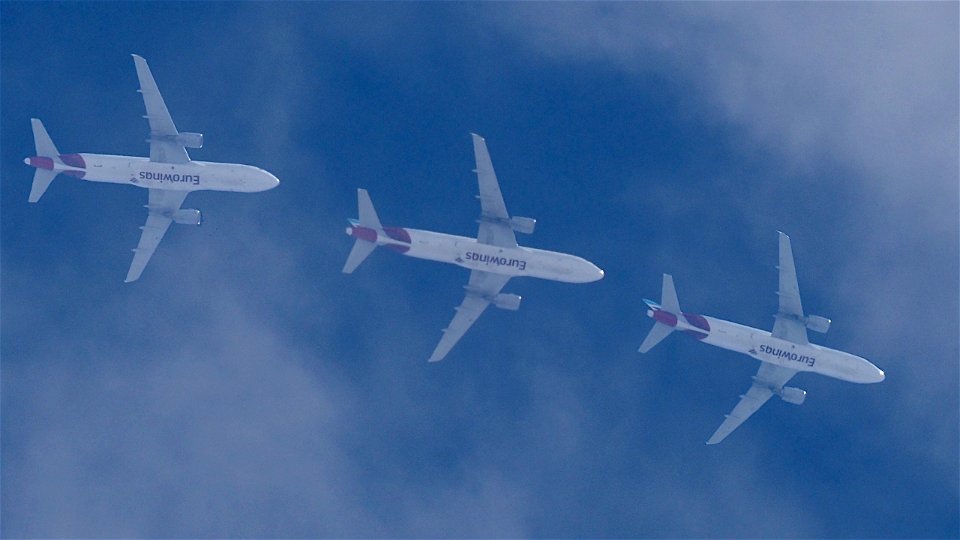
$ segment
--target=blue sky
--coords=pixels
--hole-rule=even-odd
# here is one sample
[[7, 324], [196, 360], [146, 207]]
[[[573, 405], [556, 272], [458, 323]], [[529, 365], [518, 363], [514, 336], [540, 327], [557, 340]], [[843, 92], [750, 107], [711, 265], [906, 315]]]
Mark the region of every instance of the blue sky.
[[[958, 8], [956, 3], [413, 4], [215, 3], [1, 3], [2, 103], [2, 535], [9, 537], [613, 536], [622, 537], [957, 537], [958, 486]], [[377, 252], [351, 277], [339, 273], [351, 245], [342, 228], [356, 213], [356, 187], [367, 187], [385, 224], [474, 235], [478, 213], [469, 131], [485, 135], [510, 212], [538, 218], [537, 232], [521, 243], [581, 255], [607, 270], [605, 280], [584, 286], [516, 279], [505, 289], [525, 297], [520, 312], [488, 311], [443, 363], [425, 361], [460, 301], [467, 271]], [[194, 193], [185, 205], [204, 210], [203, 228], [172, 227], [139, 283], [122, 283], [144, 218], [142, 189], [57, 178], [38, 205], [26, 203], [32, 173], [20, 160], [34, 152], [28, 118], [41, 117], [60, 151], [147, 155], [147, 129], [130, 52], [146, 57], [179, 129], [206, 134], [194, 159], [250, 163], [277, 174], [280, 188], [260, 194]], [[809, 394], [802, 408], [773, 400], [721, 446], [703, 445], [757, 370], [753, 360], [675, 336], [644, 356], [635, 351], [650, 325], [640, 298], [658, 295], [661, 272], [673, 273], [684, 309], [764, 328], [773, 325], [777, 229], [792, 236], [804, 308], [835, 321], [818, 343], [867, 357], [888, 374], [881, 385], [856, 385], [804, 373], [793, 380]]]

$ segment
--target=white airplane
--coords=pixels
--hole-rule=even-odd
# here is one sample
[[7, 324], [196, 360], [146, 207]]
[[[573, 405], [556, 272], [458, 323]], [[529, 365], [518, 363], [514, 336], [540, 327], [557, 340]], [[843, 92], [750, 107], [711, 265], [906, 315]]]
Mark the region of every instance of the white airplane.
[[40, 120], [31, 119], [37, 155], [24, 159], [25, 164], [37, 168], [28, 202], [37, 202], [57, 175], [62, 174], [89, 181], [132, 185], [148, 189], [148, 215], [128, 273], [124, 282], [137, 281], [172, 222], [193, 225], [201, 225], [201, 212], [195, 209], [180, 209], [188, 192], [202, 190], [256, 192], [271, 189], [279, 185], [279, 180], [267, 171], [249, 165], [192, 161], [185, 148], [201, 148], [203, 140], [201, 133], [178, 132], [145, 60], [137, 54], [133, 56], [146, 111], [150, 129], [150, 158], [95, 154], [60, 154]]
[[408, 256], [453, 264], [471, 270], [464, 299], [428, 361], [441, 361], [490, 304], [502, 309], [518, 310], [521, 296], [500, 292], [511, 277], [526, 276], [571, 283], [593, 282], [603, 278], [604, 272], [589, 261], [573, 255], [518, 246], [514, 231], [529, 234], [534, 231], [535, 219], [522, 217], [509, 217], [484, 139], [472, 133], [477, 169], [481, 212], [477, 239], [421, 230], [382, 226], [366, 190], [358, 189], [359, 219], [350, 221], [346, 234], [356, 239], [342, 272], [351, 273], [379, 245]]
[[866, 359], [847, 353], [809, 343], [806, 329], [824, 333], [829, 329], [831, 320], [816, 315], [804, 316], [789, 237], [781, 232], [779, 236], [779, 306], [772, 333], [726, 321], [681, 311], [672, 278], [668, 273], [663, 276], [661, 304], [644, 299], [649, 308], [647, 315], [655, 320], [654, 326], [639, 348], [639, 352], [645, 353], [676, 329], [706, 343], [750, 356], [762, 362], [751, 386], [706, 444], [720, 443], [775, 394], [788, 403], [799, 405], [805, 401], [806, 392], [798, 388], [783, 386], [797, 373], [803, 371], [816, 373], [854, 383], [876, 383], [884, 380], [885, 373]]

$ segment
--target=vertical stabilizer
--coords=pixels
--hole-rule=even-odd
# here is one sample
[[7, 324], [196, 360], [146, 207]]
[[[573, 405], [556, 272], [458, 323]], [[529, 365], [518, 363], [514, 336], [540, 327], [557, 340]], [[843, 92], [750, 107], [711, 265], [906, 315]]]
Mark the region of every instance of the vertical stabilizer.
[[40, 199], [58, 173], [53, 167], [53, 163], [61, 163], [58, 151], [42, 123], [39, 119], [33, 118], [31, 121], [35, 144], [36, 156], [24, 160], [26, 164], [36, 167], [36, 170], [28, 201], [33, 204]]

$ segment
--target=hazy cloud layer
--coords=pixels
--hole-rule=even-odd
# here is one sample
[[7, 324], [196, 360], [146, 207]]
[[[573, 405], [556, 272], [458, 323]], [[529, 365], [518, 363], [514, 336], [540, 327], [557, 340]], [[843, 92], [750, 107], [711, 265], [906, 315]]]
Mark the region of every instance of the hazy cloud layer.
[[[223, 33], [202, 36], [191, 48], [170, 39], [146, 47], [134, 30], [187, 5], [117, 5], [119, 25], [101, 39], [143, 49], [179, 127], [206, 131], [208, 140], [198, 159], [251, 162], [278, 174], [281, 188], [256, 195], [197, 193], [186, 200], [205, 211], [203, 228], [173, 228], [139, 283], [120, 284], [142, 215], [142, 192], [57, 179], [40, 206], [25, 208], [24, 166], [3, 159], [3, 535], [8, 536], [115, 537], [514, 536], [952, 536], [957, 528], [957, 6], [952, 4], [659, 4], [467, 5], [203, 5], [196, 24], [217, 21]], [[341, 229], [354, 211], [356, 187], [369, 187], [385, 222], [471, 234], [475, 214], [468, 129], [486, 133], [509, 205], [542, 219], [528, 244], [588, 255], [608, 271], [605, 281], [583, 286], [517, 280], [508, 286], [525, 297], [521, 311], [487, 313], [447, 362], [424, 362], [460, 297], [466, 272], [376, 252], [352, 277], [338, 273], [350, 246]], [[689, 340], [669, 340], [645, 357], [635, 352], [647, 328], [639, 298], [656, 295], [661, 271], [675, 273], [683, 306], [756, 326], [770, 325], [776, 228], [792, 233], [806, 308], [835, 318], [834, 329], [819, 342], [873, 358], [889, 375], [882, 385], [860, 386], [803, 374], [795, 380], [812, 394], [803, 408], [773, 401], [723, 446], [702, 445], [757, 369], [752, 361]], [[4, 155], [30, 151], [25, 118], [48, 115], [68, 150], [144, 153], [133, 69], [121, 55], [89, 64], [61, 51], [62, 76], [11, 55], [27, 42], [9, 26], [44, 7], [4, 5]], [[101, 5], [55, 6], [98, 21]], [[76, 119], [99, 115], [115, 129], [92, 131]], [[68, 31], [55, 39], [92, 39]]]
[[[821, 238], [798, 237], [798, 246], [825, 250], [843, 265], [823, 269], [808, 264], [801, 269], [804, 279], [836, 292], [830, 303], [848, 303], [862, 315], [848, 330], [870, 342], [893, 363], [889, 368], [909, 380], [907, 394], [927, 396], [919, 401], [900, 395], [913, 423], [926, 417], [901, 443], [906, 444], [927, 432], [938, 439], [930, 448], [946, 462], [956, 461], [956, 428], [926, 414], [931, 400], [955, 405], [957, 372], [958, 120], [957, 6], [953, 4], [837, 4], [828, 9], [819, 4], [687, 4], [682, 6], [605, 4], [579, 4], [560, 9], [521, 6], [495, 16], [501, 27], [545, 57], [570, 65], [606, 65], [637, 77], [665, 77], [693, 113], [711, 113], [712, 121], [744, 128], [731, 146], [742, 156], [775, 151], [785, 169], [762, 186], [747, 178], [735, 179], [693, 195], [698, 205], [725, 207], [760, 225], [770, 222], [770, 212], [805, 215], [824, 222], [819, 226], [793, 216], [775, 226], [802, 223], [821, 232]], [[636, 187], [638, 200], [662, 194], [652, 207], [680, 202], [690, 208], [690, 192], [650, 186], [646, 181]], [[827, 192], [836, 184], [847, 194], [837, 209], [817, 198], [818, 210], [792, 182], [803, 181], [802, 190]], [[931, 306], [906, 323], [898, 306]], [[917, 333], [918, 324], [942, 339], [935, 345], [927, 344]], [[909, 365], [919, 358], [925, 365], [920, 371]], [[770, 242], [769, 227], [757, 241]]]

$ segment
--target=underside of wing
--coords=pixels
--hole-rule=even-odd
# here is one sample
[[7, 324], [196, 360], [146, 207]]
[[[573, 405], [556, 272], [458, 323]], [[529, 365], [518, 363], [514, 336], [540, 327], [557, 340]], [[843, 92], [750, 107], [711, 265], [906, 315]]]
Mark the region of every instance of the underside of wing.
[[142, 233], [138, 246], [134, 250], [134, 257], [128, 272], [125, 282], [130, 282], [138, 280], [150, 259], [173, 221], [173, 216], [180, 208], [188, 192], [149, 189], [148, 215], [146, 223], [142, 228]]
[[133, 55], [140, 86], [139, 91], [142, 95], [146, 110], [145, 118], [148, 120], [150, 128], [150, 160], [154, 162], [171, 163], [188, 163], [190, 159], [185, 147], [177, 141], [179, 134], [145, 59], [137, 55]]
[[479, 193], [478, 197], [481, 203], [481, 211], [478, 242], [504, 247], [516, 247], [517, 243], [515, 233], [509, 223], [510, 217], [507, 211], [493, 166], [484, 139], [478, 135], [472, 134], [476, 163], [475, 171], [478, 175]]
[[443, 336], [429, 359], [430, 362], [436, 362], [444, 359], [449, 352], [486, 309], [511, 277], [480, 271], [472, 271], [464, 300], [456, 309], [456, 314], [447, 328], [443, 330]]
[[518, 244], [516, 240], [515, 232], [507, 225], [500, 223], [496, 223], [485, 221], [481, 219], [477, 238], [480, 243], [509, 248], [516, 247]]
[[773, 329], [771, 335], [774, 337], [798, 344], [809, 344], [806, 326], [802, 321], [790, 316], [785, 316], [778, 314], [776, 317]]
[[740, 400], [731, 413], [727, 415], [725, 420], [707, 442], [707, 444], [716, 444], [721, 442], [767, 402], [774, 394], [782, 391], [783, 386], [798, 371], [762, 362], [757, 374], [753, 379], [753, 383], [746, 393], [742, 395]]
[[808, 340], [800, 294], [790, 239], [786, 234], [779, 232], [779, 253], [778, 264], [779, 278], [778, 299], [779, 305], [772, 336], [799, 344], [807, 344]]

